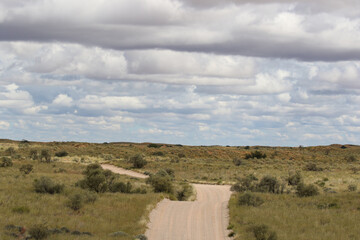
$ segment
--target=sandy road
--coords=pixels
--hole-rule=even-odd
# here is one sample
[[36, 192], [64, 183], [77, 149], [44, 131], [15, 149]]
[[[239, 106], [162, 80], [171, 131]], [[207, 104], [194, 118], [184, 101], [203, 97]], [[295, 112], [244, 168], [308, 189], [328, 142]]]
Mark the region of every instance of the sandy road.
[[150, 222], [145, 235], [147, 236], [149, 240], [222, 240], [231, 239], [227, 236], [229, 232], [227, 230], [228, 222], [228, 210], [227, 206], [231, 195], [230, 186], [207, 185], [197, 184], [193, 185], [197, 192], [197, 200], [192, 202], [171, 201], [166, 199], [160, 202], [150, 215]]
[[[227, 240], [232, 238], [227, 237], [229, 232], [227, 229], [228, 223], [228, 202], [231, 195], [230, 186], [209, 185], [201, 184], [193, 184], [197, 193], [197, 197], [196, 201], [183, 202], [177, 201], [171, 201], [167, 199], [162, 200], [150, 214], [150, 222], [148, 225], [148, 229], [145, 234], [149, 240]], [[134, 177], [145, 178], [149, 176], [116, 167], [111, 165], [103, 164], [102, 167], [110, 170], [116, 173], [129, 175]]]

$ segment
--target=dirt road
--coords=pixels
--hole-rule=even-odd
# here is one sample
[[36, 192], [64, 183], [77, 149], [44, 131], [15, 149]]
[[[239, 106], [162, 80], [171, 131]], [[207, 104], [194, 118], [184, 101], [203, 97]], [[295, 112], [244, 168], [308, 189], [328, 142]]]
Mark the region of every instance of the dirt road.
[[145, 234], [149, 240], [220, 240], [231, 239], [226, 236], [230, 233], [226, 230], [228, 225], [228, 211], [227, 206], [231, 194], [229, 186], [205, 185], [197, 184], [193, 184], [197, 192], [197, 200], [193, 202], [187, 202], [171, 201], [166, 199], [160, 202], [156, 208], [151, 212], [149, 227]]
[[[228, 223], [228, 210], [227, 206], [231, 195], [230, 186], [209, 185], [201, 184], [193, 184], [197, 193], [197, 197], [196, 201], [183, 202], [177, 201], [172, 201], [165, 199], [159, 203], [155, 209], [150, 214], [150, 222], [148, 225], [148, 229], [145, 234], [149, 240], [227, 240], [232, 238], [227, 237], [229, 232], [227, 229]], [[110, 170], [116, 173], [129, 175], [134, 177], [145, 178], [149, 176], [116, 167], [115, 166], [103, 164], [102, 167]]]
[[138, 178], [141, 178], [144, 179], [149, 177], [147, 175], [132, 171], [117, 167], [113, 165], [107, 164], [101, 164], [102, 168], [105, 169], [110, 170], [115, 173], [127, 175]]

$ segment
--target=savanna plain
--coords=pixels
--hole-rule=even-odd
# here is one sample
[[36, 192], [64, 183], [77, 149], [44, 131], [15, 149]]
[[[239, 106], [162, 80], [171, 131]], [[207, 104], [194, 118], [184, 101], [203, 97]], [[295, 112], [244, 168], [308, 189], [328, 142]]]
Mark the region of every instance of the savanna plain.
[[[360, 195], [358, 187], [360, 183], [360, 146], [350, 145], [338, 145], [307, 147], [219, 146], [191, 146], [167, 144], [117, 142], [113, 143], [51, 142], [14, 141], [0, 139], [0, 239], [52, 239], [147, 239], [144, 234], [149, 220], [149, 214], [162, 199], [167, 198], [173, 201], [192, 201], [197, 197], [191, 183], [202, 184], [231, 185], [232, 195], [229, 204], [229, 237], [240, 240], [355, 240], [360, 239]], [[109, 164], [150, 176], [146, 179], [116, 174], [102, 168], [100, 164]]]

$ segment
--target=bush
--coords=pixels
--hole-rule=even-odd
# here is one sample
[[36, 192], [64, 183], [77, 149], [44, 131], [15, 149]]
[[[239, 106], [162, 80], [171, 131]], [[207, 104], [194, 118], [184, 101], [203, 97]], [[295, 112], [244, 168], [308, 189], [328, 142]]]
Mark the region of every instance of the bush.
[[68, 207], [75, 211], [76, 211], [82, 208], [84, 204], [84, 202], [83, 198], [81, 194], [77, 193], [78, 194], [75, 194], [69, 197], [69, 199], [67, 203], [66, 204]]
[[314, 185], [312, 184], [306, 185], [302, 183], [297, 186], [297, 190], [296, 194], [300, 197], [307, 197], [314, 196], [319, 194], [319, 192], [318, 188]]
[[29, 213], [30, 211], [30, 209], [28, 207], [24, 206], [19, 206], [21, 207], [16, 207], [12, 208], [12, 212], [15, 213], [23, 214], [24, 213]]
[[40, 160], [41, 162], [45, 162], [50, 163], [51, 161], [51, 156], [49, 150], [43, 149], [40, 154]]
[[256, 240], [277, 240], [277, 236], [276, 232], [272, 231], [270, 231], [268, 226], [263, 224], [261, 225], [257, 225], [250, 228], [250, 229], [253, 233]]
[[295, 186], [301, 183], [302, 181], [302, 177], [300, 172], [298, 170], [296, 173], [291, 175], [287, 178], [288, 184], [288, 185]]
[[29, 174], [33, 169], [33, 165], [29, 164], [24, 164], [19, 168], [20, 172], [21, 172], [25, 174]]
[[5, 150], [5, 154], [10, 156], [14, 155], [16, 151], [15, 151], [14, 147], [10, 147]]
[[56, 152], [55, 155], [57, 157], [64, 157], [69, 155], [68, 152], [64, 151], [58, 151], [60, 152]]
[[263, 202], [264, 202], [262, 198], [253, 194], [249, 193], [245, 193], [245, 194], [239, 196], [238, 201], [238, 205], [244, 205], [257, 207], [263, 204]]
[[129, 182], [126, 183], [126, 184], [122, 182], [116, 182], [114, 183], [109, 186], [109, 190], [112, 192], [130, 193], [131, 193], [132, 187], [131, 183]]
[[354, 156], [353, 155], [345, 157], [345, 160], [349, 163], [356, 162], [357, 160], [358, 159]]
[[29, 231], [28, 231], [32, 238], [36, 239], [34, 240], [39, 240], [46, 239], [49, 235], [49, 231], [46, 226], [42, 225], [35, 225], [30, 228]]
[[162, 145], [161, 144], [157, 144], [151, 143], [152, 144], [148, 144], [148, 148], [160, 148]]
[[29, 157], [33, 160], [37, 160], [38, 158], [38, 151], [34, 149], [33, 148], [30, 152]]
[[7, 157], [3, 157], [1, 163], [0, 162], [0, 167], [9, 167], [13, 166], [13, 163], [11, 159]]
[[136, 155], [132, 157], [131, 156], [130, 162], [134, 163], [133, 164], [133, 167], [136, 168], [143, 168], [147, 163], [147, 162], [141, 154], [138, 154]]
[[185, 158], [187, 156], [183, 153], [179, 153], [178, 156], [180, 158]]
[[158, 151], [151, 154], [154, 156], [165, 156], [164, 152]]
[[259, 151], [256, 151], [249, 154], [248, 152], [245, 156], [245, 159], [251, 159], [249, 158], [253, 159], [255, 158], [259, 159], [268, 157], [265, 155], [267, 154], [264, 154]]
[[278, 194], [282, 194], [284, 190], [284, 185], [279, 183], [277, 179], [274, 177], [270, 176], [266, 176], [262, 178], [260, 182], [257, 186], [257, 191], [264, 192], [274, 193]]
[[238, 158], [234, 158], [236, 159], [233, 159], [233, 162], [235, 166], [239, 166], [242, 165], [242, 160]]
[[305, 170], [310, 171], [323, 171], [323, 168], [317, 167], [318, 166], [314, 163], [310, 163], [305, 166]]
[[147, 184], [148, 182], [153, 187], [155, 192], [163, 192], [172, 193], [173, 191], [172, 179], [167, 173], [165, 170], [160, 170], [159, 172], [154, 175], [150, 176], [147, 180]]
[[54, 183], [50, 178], [46, 177], [42, 177], [39, 179], [35, 179], [33, 186], [34, 185], [35, 192], [40, 193], [50, 193], [48, 194], [61, 193], [64, 189], [64, 185]]
[[349, 184], [351, 185], [348, 185], [348, 190], [351, 192], [355, 192], [357, 189], [357, 185], [353, 184]]
[[181, 201], [185, 201], [188, 200], [193, 193], [193, 189], [191, 185], [187, 183], [182, 183], [181, 185], [181, 189], [177, 191], [176, 196], [177, 200]]
[[256, 187], [256, 185], [255, 181], [258, 180], [253, 174], [251, 174], [245, 177], [241, 178], [238, 179], [237, 183], [234, 184], [231, 188], [232, 191], [241, 192], [249, 191], [253, 191]]
[[83, 173], [85, 174], [85, 178], [76, 183], [76, 185], [84, 189], [88, 189], [99, 193], [105, 192], [109, 190], [109, 186], [112, 184], [115, 179], [114, 175], [111, 171], [107, 170], [103, 170], [101, 166], [98, 164], [90, 164]]

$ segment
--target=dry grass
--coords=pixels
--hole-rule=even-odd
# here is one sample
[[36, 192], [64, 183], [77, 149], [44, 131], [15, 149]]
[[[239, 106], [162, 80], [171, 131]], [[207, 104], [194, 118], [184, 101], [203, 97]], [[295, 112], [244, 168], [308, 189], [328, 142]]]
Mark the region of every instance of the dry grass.
[[231, 223], [234, 227], [233, 229], [237, 234], [236, 239], [255, 239], [252, 233], [248, 231], [249, 227], [260, 224], [266, 224], [269, 228], [277, 233], [279, 240], [301, 240], [305, 239], [318, 240], [356, 240], [360, 239], [360, 228], [357, 226], [360, 221], [360, 208], [359, 193], [340, 193], [336, 194], [325, 194], [314, 197], [302, 198], [297, 197], [291, 194], [280, 195], [268, 194], [256, 194], [263, 198], [265, 202], [259, 207], [238, 206], [236, 203], [236, 196], [233, 196], [229, 204], [230, 209]]
[[[13, 238], [5, 234], [5, 226], [11, 224], [28, 228], [36, 224], [45, 224], [50, 228], [57, 228], [66, 227], [73, 231], [88, 232], [92, 233], [94, 237], [81, 236], [81, 237], [65, 234], [53, 235], [48, 239], [114, 239], [108, 236], [111, 233], [119, 231], [125, 232], [133, 236], [144, 232], [146, 225], [145, 219], [150, 210], [150, 206], [154, 206], [163, 196], [154, 193], [142, 194], [105, 193], [98, 196], [98, 200], [94, 203], [86, 204], [79, 212], [75, 212], [66, 206], [67, 197], [74, 192], [81, 192], [85, 191], [74, 186], [75, 182], [84, 177], [80, 174], [84, 170], [84, 166], [78, 164], [62, 163], [53, 163], [49, 164], [32, 161], [19, 161], [9, 168], [0, 168], [0, 239], [4, 240]], [[32, 184], [34, 179], [44, 176], [50, 177], [55, 181], [65, 184], [65, 192], [61, 194], [39, 194], [34, 192]], [[34, 165], [34, 172], [23, 177], [18, 168], [22, 163], [30, 163]], [[31, 210], [27, 213], [14, 213], [13, 208], [25, 207]], [[61, 167], [67, 171], [59, 174], [53, 172]], [[130, 237], [120, 237], [116, 239], [133, 239]]]

